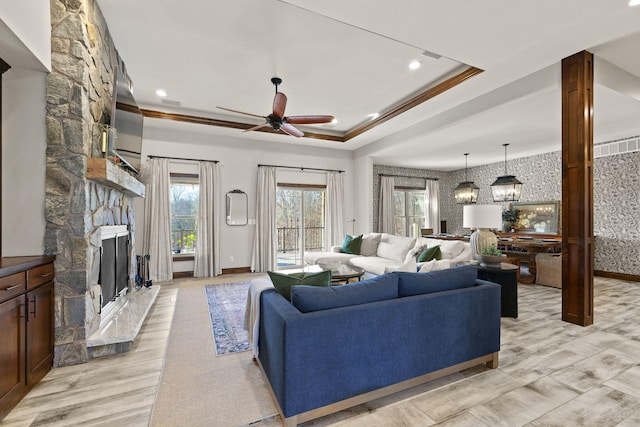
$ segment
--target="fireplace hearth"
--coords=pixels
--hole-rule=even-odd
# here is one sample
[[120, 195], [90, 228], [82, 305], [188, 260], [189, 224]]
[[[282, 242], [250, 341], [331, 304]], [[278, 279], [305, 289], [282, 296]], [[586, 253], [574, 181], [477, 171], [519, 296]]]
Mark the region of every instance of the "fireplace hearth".
[[137, 287], [132, 278], [135, 274], [132, 267], [133, 252], [131, 246], [131, 234], [128, 226], [123, 225], [103, 226], [96, 231], [99, 238], [94, 241], [96, 245], [100, 244], [99, 259], [99, 275], [98, 281], [100, 302], [96, 301], [97, 313], [100, 317], [99, 328], [88, 337], [87, 346], [89, 357], [99, 357], [111, 355], [128, 351], [159, 291], [158, 287]]

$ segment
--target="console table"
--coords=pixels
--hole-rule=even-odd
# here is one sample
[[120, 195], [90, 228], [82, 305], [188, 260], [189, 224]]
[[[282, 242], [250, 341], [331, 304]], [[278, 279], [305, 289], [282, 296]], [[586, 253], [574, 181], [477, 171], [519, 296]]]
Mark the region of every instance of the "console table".
[[518, 314], [517, 289], [517, 274], [519, 267], [515, 265], [505, 263], [501, 263], [500, 267], [484, 267], [478, 266], [478, 279], [484, 280], [501, 285], [501, 316], [517, 318]]
[[522, 283], [533, 284], [535, 280], [537, 268], [535, 258], [538, 253], [545, 252], [556, 252], [561, 251], [562, 241], [558, 239], [551, 239], [513, 238], [507, 239], [499, 237], [498, 246], [507, 256], [519, 258], [528, 264], [530, 276], [524, 276], [520, 279]]

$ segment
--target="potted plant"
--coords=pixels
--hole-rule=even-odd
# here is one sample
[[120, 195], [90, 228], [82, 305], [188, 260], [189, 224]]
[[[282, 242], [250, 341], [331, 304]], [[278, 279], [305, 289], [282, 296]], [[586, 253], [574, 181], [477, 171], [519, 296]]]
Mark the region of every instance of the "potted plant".
[[486, 267], [499, 267], [503, 259], [503, 255], [501, 251], [497, 247], [495, 244], [489, 246], [482, 249], [480, 254], [476, 255], [481, 266]]

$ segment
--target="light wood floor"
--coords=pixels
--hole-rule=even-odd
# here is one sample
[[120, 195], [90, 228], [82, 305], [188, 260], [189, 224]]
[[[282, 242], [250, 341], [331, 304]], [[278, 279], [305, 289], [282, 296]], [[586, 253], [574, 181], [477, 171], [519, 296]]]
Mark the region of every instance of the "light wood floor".
[[[607, 279], [595, 278], [595, 324], [590, 327], [581, 327], [560, 321], [560, 289], [534, 285], [519, 285], [519, 319], [502, 318], [500, 366], [497, 370], [474, 368], [419, 387], [311, 422], [304, 426], [429, 426], [640, 426], [640, 284]], [[164, 361], [165, 351], [179, 286], [168, 282], [163, 287], [130, 353], [92, 361], [83, 365], [54, 369], [0, 424], [4, 426], [68, 426], [72, 425], [147, 426], [150, 422], [157, 392]], [[217, 408], [211, 396], [195, 387], [196, 393], [182, 388], [180, 400], [191, 400], [217, 411], [216, 417], [202, 422], [179, 413], [173, 418], [185, 420], [163, 425], [240, 425], [229, 421], [255, 401], [266, 398], [258, 387], [235, 391], [236, 407]], [[262, 421], [247, 419], [242, 425], [271, 426], [280, 424], [277, 417], [268, 417]], [[245, 365], [250, 358], [249, 351], [219, 358], [234, 357]], [[215, 387], [223, 388], [233, 373], [229, 372]], [[247, 374], [238, 368], [238, 377]]]

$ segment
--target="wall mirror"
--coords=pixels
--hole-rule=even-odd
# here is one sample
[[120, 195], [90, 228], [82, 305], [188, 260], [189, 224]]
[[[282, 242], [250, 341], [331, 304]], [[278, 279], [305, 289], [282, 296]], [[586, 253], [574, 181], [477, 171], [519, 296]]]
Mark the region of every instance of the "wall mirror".
[[234, 225], [236, 226], [247, 225], [248, 221], [248, 214], [247, 195], [245, 192], [236, 189], [231, 191], [226, 194], [226, 221], [228, 225]]

